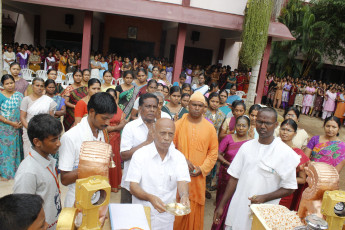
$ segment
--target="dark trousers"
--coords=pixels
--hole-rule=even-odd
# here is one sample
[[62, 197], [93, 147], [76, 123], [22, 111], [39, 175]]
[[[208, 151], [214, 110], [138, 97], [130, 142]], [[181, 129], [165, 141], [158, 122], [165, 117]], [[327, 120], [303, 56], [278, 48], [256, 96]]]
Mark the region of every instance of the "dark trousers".
[[127, 189], [123, 188], [121, 188], [121, 203], [124, 204], [128, 203], [132, 203], [132, 195]]

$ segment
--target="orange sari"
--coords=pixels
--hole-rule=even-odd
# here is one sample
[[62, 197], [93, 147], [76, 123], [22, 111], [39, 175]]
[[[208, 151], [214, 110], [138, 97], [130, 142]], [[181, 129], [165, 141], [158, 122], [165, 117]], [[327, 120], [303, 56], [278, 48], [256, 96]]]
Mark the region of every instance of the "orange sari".
[[202, 230], [204, 221], [205, 192], [206, 188], [206, 176], [213, 169], [218, 157], [218, 140], [216, 131], [210, 122], [203, 118], [201, 122], [197, 123], [193, 123], [188, 120], [189, 114], [184, 114], [182, 118], [176, 122], [176, 128], [174, 140], [174, 143], [177, 149], [183, 153], [186, 158], [194, 165], [200, 167], [202, 173], [196, 177], [191, 177], [191, 183], [189, 183], [189, 189], [191, 209], [191, 213], [188, 215], [175, 218], [174, 229], [177, 230], [187, 230], [191, 229], [196, 230]]

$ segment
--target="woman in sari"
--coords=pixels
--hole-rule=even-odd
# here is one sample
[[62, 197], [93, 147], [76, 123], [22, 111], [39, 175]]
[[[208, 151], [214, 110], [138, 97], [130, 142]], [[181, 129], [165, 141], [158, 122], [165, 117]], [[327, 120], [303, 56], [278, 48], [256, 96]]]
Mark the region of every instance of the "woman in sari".
[[45, 63], [44, 70], [47, 71], [51, 69], [55, 69], [56, 60], [55, 57], [54, 57], [52, 52], [50, 51], [48, 54], [48, 55], [45, 60]]
[[170, 93], [169, 91], [170, 97], [170, 102], [163, 106], [162, 111], [168, 113], [171, 117], [172, 120], [176, 121], [181, 118], [182, 118], [183, 114], [188, 113], [188, 111], [180, 104], [181, 100], [181, 92], [179, 87], [178, 86], [174, 86], [170, 88]]
[[[47, 79], [50, 79], [54, 81], [54, 83], [57, 78], [57, 71], [54, 69], [49, 69], [47, 72]], [[57, 94], [61, 94], [65, 89], [62, 87], [60, 83], [58, 84], [55, 83], [56, 87], [55, 93]]]
[[246, 106], [243, 101], [237, 100], [232, 103], [232, 110], [233, 116], [229, 118], [225, 119], [225, 121], [224, 121], [221, 129], [219, 135], [219, 139], [221, 140], [229, 134], [233, 134], [235, 131], [236, 119], [239, 117], [244, 115], [246, 111]]
[[274, 99], [276, 91], [277, 84], [276, 81], [277, 78], [273, 78], [269, 85], [268, 89], [266, 105], [272, 107], [274, 102]]
[[292, 82], [291, 85], [292, 85], [289, 96], [288, 107], [290, 107], [294, 105], [295, 97], [296, 97], [298, 88], [297, 87], [295, 82]]
[[22, 46], [21, 46], [20, 50], [21, 51], [16, 54], [17, 62], [18, 63], [19, 63], [21, 69], [26, 69], [28, 64], [28, 60], [29, 56], [27, 52], [26, 52], [24, 47]]
[[231, 105], [234, 101], [238, 100], [242, 100], [241, 97], [240, 98], [237, 94], [236, 96], [236, 92], [237, 88], [236, 85], [232, 85], [234, 86], [231, 86], [230, 90], [230, 94], [227, 99], [226, 102], [226, 103]]
[[192, 94], [191, 89], [191, 85], [188, 83], [184, 83], [181, 88], [181, 94], [185, 94], [186, 93], [190, 95]]
[[205, 76], [204, 74], [200, 74], [198, 80], [198, 84], [194, 84], [192, 87], [192, 88], [194, 92], [198, 91], [202, 93], [204, 96], [208, 91], [208, 85], [205, 85]]
[[113, 75], [116, 81], [119, 77], [120, 79], [121, 74], [122, 62], [122, 58], [120, 57], [115, 56], [115, 59], [113, 65]]
[[21, 146], [20, 129], [22, 128], [22, 124], [20, 121], [20, 105], [24, 96], [19, 92], [15, 92], [15, 81], [12, 75], [6, 74], [1, 78], [1, 82], [4, 88], [4, 89], [0, 94], [0, 143], [1, 147], [0, 152], [0, 181], [11, 179], [13, 179], [16, 171], [20, 163], [22, 150]]
[[66, 110], [65, 99], [56, 93], [56, 85], [57, 85], [54, 80], [50, 79], [47, 79], [45, 83], [45, 85], [46, 95], [53, 99], [56, 103], [57, 105], [54, 112], [54, 117], [59, 119], [65, 115], [66, 114]]
[[147, 76], [146, 72], [144, 68], [139, 68], [138, 73], [137, 71], [136, 79], [131, 83], [136, 87], [138, 87], [140, 91], [138, 96], [139, 96], [146, 92], [147, 82]]
[[120, 85], [116, 86], [117, 96], [117, 103], [118, 105], [125, 114], [127, 119], [129, 115], [130, 116], [134, 103], [140, 90], [139, 87], [134, 87], [136, 86], [132, 85], [133, 79], [133, 75], [131, 71], [128, 71], [124, 72], [124, 83]]
[[100, 63], [99, 78], [102, 81], [100, 82], [104, 82], [103, 78], [105, 70], [106, 71], [108, 71], [108, 63], [106, 62], [104, 57], [101, 57]]
[[[128, 120], [125, 119], [125, 115], [119, 107], [118, 107], [116, 113], [110, 121], [110, 125], [107, 128], [108, 133], [109, 137], [109, 143], [111, 144], [113, 153], [113, 160], [115, 163], [116, 167], [114, 168], [109, 168], [109, 182], [111, 186], [111, 191], [115, 193], [117, 193], [121, 187], [120, 185], [121, 183], [122, 174], [121, 163], [120, 148], [121, 136], [121, 132], [125, 125], [127, 124]], [[111, 88], [110, 88], [106, 91], [114, 97], [115, 101], [117, 101], [116, 95], [117, 95], [115, 90]]]
[[302, 113], [303, 114], [307, 115], [308, 114], [310, 109], [313, 104], [313, 95], [315, 92], [316, 91], [313, 85], [312, 86], [312, 82], [309, 82], [307, 88], [306, 86], [305, 95], [303, 100], [303, 104]]
[[[220, 143], [219, 146], [218, 161], [220, 162], [220, 166], [219, 170], [216, 200], [216, 206], [215, 210], [217, 209], [222, 199], [226, 189], [230, 176], [227, 171], [232, 161], [235, 157], [240, 147], [251, 138], [248, 135], [248, 130], [250, 125], [250, 121], [248, 117], [244, 116], [239, 116], [236, 120], [236, 133], [227, 135]], [[212, 224], [212, 230], [219, 230], [225, 228], [225, 221], [228, 209], [231, 199], [230, 199], [224, 208], [223, 214], [220, 218], [219, 224]]]
[[248, 131], [248, 134], [251, 139], [258, 139], [259, 137], [259, 136], [256, 130], [256, 121], [258, 112], [261, 108], [261, 105], [257, 104], [254, 104], [249, 108], [249, 112], [248, 112], [250, 120], [250, 127]]
[[328, 90], [327, 91], [325, 95], [325, 102], [323, 108], [322, 118], [323, 120], [331, 116], [335, 109], [335, 105], [337, 97], [337, 91], [335, 86], [330, 86], [332, 87]]
[[216, 130], [217, 134], [218, 135], [220, 128], [226, 116], [225, 115], [219, 108], [219, 104], [220, 100], [219, 94], [215, 92], [214, 92], [210, 94], [208, 100], [207, 99], [208, 104], [208, 108], [205, 115], [213, 124]]
[[101, 92], [101, 85], [100, 80], [96, 79], [98, 78], [93, 78], [88, 81], [88, 90], [87, 96], [86, 96], [80, 100], [79, 100], [75, 106], [74, 113], [75, 123], [74, 121], [74, 126], [78, 124], [82, 119], [85, 115], [86, 117], [88, 113], [87, 109], [87, 105], [91, 97], [92, 96], [97, 93], [100, 92]]
[[298, 189], [296, 190], [290, 195], [281, 199], [279, 204], [284, 206], [293, 211], [297, 211], [299, 206], [299, 204], [302, 194], [304, 185], [306, 181], [306, 174], [303, 169], [304, 165], [309, 161], [309, 159], [300, 148], [297, 148], [293, 143], [293, 138], [296, 136], [297, 132], [297, 123], [292, 119], [288, 119], [283, 121], [280, 127], [280, 137], [282, 141], [293, 149], [300, 157], [300, 162], [296, 169], [297, 181], [298, 185]]
[[228, 75], [227, 82], [225, 89], [230, 89], [232, 85], [236, 85], [237, 79], [234, 72], [233, 71], [229, 74], [231, 75]]
[[298, 108], [301, 112], [302, 111], [303, 101], [306, 87], [305, 89], [305, 87], [304, 83], [300, 83], [298, 84], [297, 85], [297, 93], [294, 103], [294, 107]]
[[58, 71], [59, 71], [65, 74], [68, 72], [66, 72], [67, 62], [67, 52], [65, 51], [63, 51], [63, 55], [60, 56], [60, 59], [58, 67]]
[[29, 96], [24, 97], [20, 107], [20, 119], [23, 125], [23, 142], [24, 158], [28, 155], [30, 151], [31, 145], [27, 132], [28, 124], [32, 117], [38, 114], [49, 114], [53, 116], [57, 105], [53, 99], [43, 94], [44, 90], [45, 90], [44, 85], [44, 80], [39, 77], [34, 78], [32, 83], [33, 87], [33, 93]]
[[287, 83], [283, 86], [282, 99], [282, 105], [283, 109], [287, 108], [288, 107], [289, 97], [290, 91], [292, 86], [288, 80]]
[[278, 78], [277, 82], [277, 86], [275, 94], [274, 99], [273, 107], [279, 109], [281, 104], [282, 99], [283, 87], [284, 86], [282, 80]]
[[[76, 70], [73, 74], [74, 83], [66, 88], [61, 95], [65, 100], [66, 108], [66, 114], [63, 120], [63, 124], [64, 126], [65, 132], [69, 130], [73, 124], [74, 122], [74, 109], [76, 104], [78, 100], [72, 100], [71, 96], [73, 91], [83, 86], [82, 83], [82, 73], [80, 70]], [[87, 89], [80, 91], [80, 95], [79, 93], [77, 93], [78, 97], [75, 98], [79, 99], [79, 100], [85, 96], [87, 92]], [[86, 92], [84, 95], [85, 90]]]
[[325, 119], [324, 125], [324, 129], [325, 135], [316, 136], [312, 137], [308, 143], [307, 148], [304, 153], [309, 157], [311, 161], [319, 162], [323, 162], [333, 166], [337, 169], [339, 175], [345, 164], [345, 143], [338, 138], [339, 134], [339, 130], [341, 126], [340, 119], [334, 116], [332, 116]]
[[37, 55], [37, 51], [35, 48], [33, 52], [30, 56], [28, 61], [29, 65], [29, 69], [30, 69], [35, 72], [41, 69], [40, 67], [41, 59], [39, 55]]
[[343, 88], [343, 92], [339, 94], [338, 98], [337, 99], [337, 105], [336, 110], [334, 116], [340, 119], [342, 125], [344, 120], [345, 106], [345, 91]]
[[106, 90], [110, 88], [115, 89], [115, 85], [113, 85], [111, 84], [113, 80], [113, 78], [110, 71], [107, 70], [103, 72], [103, 77], [102, 77], [104, 81], [104, 82], [101, 87], [102, 92], [106, 92]]
[[68, 57], [68, 62], [67, 73], [75, 73], [73, 72], [77, 70], [78, 63], [77, 65], [77, 57], [76, 59], [75, 54], [73, 50], [70, 54], [69, 59]]
[[230, 112], [231, 114], [231, 109], [229, 105], [226, 102], [226, 101], [228, 97], [228, 92], [224, 89], [219, 92], [220, 101], [219, 108], [225, 115], [227, 117]]
[[17, 91], [21, 93], [25, 96], [27, 93], [26, 91], [29, 84], [28, 82], [19, 76], [19, 74], [21, 69], [19, 64], [15, 62], [13, 62], [10, 66], [10, 72], [13, 77], [15, 80], [15, 91]]
[[16, 60], [15, 55], [14, 51], [13, 53], [13, 48], [12, 46], [8, 46], [7, 49], [8, 50], [4, 52], [3, 57], [3, 70], [7, 71], [8, 75], [10, 72], [10, 67], [11, 63], [12, 63]]
[[325, 92], [326, 86], [325, 84], [323, 85], [322, 86], [320, 82], [320, 84], [318, 88], [317, 88], [315, 101], [314, 102], [314, 108], [312, 113], [312, 117], [313, 116], [319, 117], [319, 114], [322, 110], [324, 99]]

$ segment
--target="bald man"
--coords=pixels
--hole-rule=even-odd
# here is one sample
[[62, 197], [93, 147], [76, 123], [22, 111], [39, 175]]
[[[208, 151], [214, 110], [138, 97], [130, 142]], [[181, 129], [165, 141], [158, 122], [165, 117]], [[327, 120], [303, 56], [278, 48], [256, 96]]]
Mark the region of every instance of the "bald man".
[[176, 199], [177, 192], [181, 198], [179, 202], [187, 206], [190, 206], [189, 197], [188, 184], [190, 180], [188, 165], [183, 154], [176, 149], [172, 143], [175, 132], [175, 126], [173, 121], [167, 118], [157, 119], [153, 136], [154, 142], [139, 149], [133, 154], [126, 179], [130, 184], [130, 191], [132, 194], [132, 203], [139, 204], [151, 207], [151, 226], [153, 230], [172, 230], [174, 225], [174, 216], [166, 212], [165, 204], [172, 202]]

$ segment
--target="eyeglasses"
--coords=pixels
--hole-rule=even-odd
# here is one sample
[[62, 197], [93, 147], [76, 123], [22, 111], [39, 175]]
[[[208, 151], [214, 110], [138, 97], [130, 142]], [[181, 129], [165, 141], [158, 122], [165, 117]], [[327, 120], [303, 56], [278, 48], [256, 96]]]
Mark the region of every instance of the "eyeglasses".
[[256, 124], [258, 124], [260, 126], [264, 124], [267, 128], [267, 126], [271, 126], [275, 123], [271, 122], [265, 122], [258, 120], [256, 120]]
[[297, 116], [294, 114], [286, 114], [286, 118], [287, 117], [295, 118]]
[[247, 128], [249, 126], [242, 124], [236, 124], [236, 127], [239, 128]]

